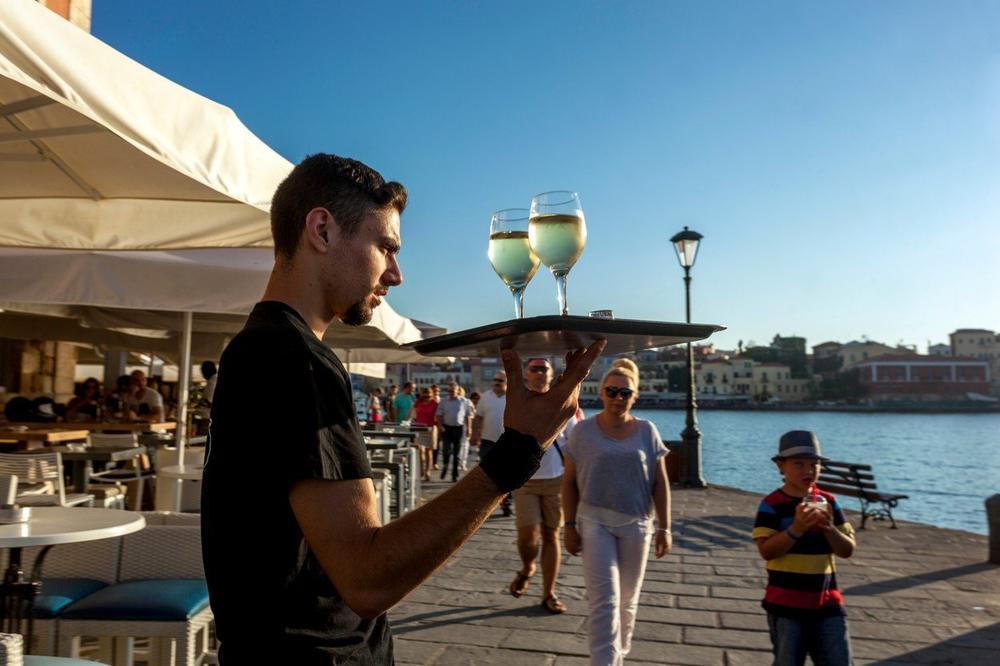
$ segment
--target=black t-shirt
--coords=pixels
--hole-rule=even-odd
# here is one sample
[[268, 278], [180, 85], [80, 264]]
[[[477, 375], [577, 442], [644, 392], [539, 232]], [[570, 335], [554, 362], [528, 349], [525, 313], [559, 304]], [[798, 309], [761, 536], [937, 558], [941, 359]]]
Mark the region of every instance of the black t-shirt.
[[202, 537], [205, 571], [221, 646], [220, 657], [223, 666], [247, 664], [393, 664], [392, 640], [385, 614], [374, 620], [364, 620], [346, 605], [306, 543], [287, 498], [294, 482], [304, 479], [360, 479], [372, 476], [354, 406], [349, 376], [334, 353], [318, 340], [295, 310], [279, 302], [257, 303], [244, 329], [230, 343], [222, 356], [213, 406], [202, 493]]

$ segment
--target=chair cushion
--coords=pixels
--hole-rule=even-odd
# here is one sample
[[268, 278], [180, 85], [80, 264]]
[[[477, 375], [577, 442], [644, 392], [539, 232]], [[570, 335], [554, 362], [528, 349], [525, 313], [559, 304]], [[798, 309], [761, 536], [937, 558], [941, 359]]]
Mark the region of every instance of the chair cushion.
[[183, 621], [206, 608], [209, 602], [207, 585], [204, 580], [182, 579], [158, 579], [154, 580], [136, 580], [110, 585], [73, 604], [60, 615], [61, 619], [143, 620], [154, 621]]
[[35, 600], [33, 610], [33, 617], [38, 618], [49, 619], [57, 616], [60, 612], [71, 604], [107, 586], [107, 583], [97, 580], [85, 578], [54, 578], [42, 580], [42, 592]]

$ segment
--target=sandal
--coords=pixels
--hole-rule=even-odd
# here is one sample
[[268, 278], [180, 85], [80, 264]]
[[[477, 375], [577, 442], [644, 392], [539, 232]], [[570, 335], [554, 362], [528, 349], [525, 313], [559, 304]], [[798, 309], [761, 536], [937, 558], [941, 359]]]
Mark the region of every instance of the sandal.
[[509, 593], [516, 598], [520, 598], [527, 589], [531, 576], [526, 575], [519, 571], [516, 577], [509, 586]]
[[566, 612], [567, 606], [552, 593], [544, 598], [541, 605], [544, 609], [553, 614], [560, 614]]

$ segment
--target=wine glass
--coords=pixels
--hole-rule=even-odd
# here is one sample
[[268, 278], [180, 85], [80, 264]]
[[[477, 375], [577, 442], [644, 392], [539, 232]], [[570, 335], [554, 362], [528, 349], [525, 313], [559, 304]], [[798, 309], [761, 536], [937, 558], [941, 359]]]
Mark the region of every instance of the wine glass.
[[535, 195], [531, 201], [528, 232], [531, 248], [551, 271], [556, 280], [558, 301], [561, 315], [568, 315], [567, 290], [567, 279], [568, 273], [582, 253], [586, 243], [587, 233], [584, 215], [578, 194], [570, 191], [554, 191]]
[[515, 318], [523, 318], [523, 292], [537, 271], [539, 264], [539, 257], [532, 251], [529, 241], [529, 210], [520, 208], [498, 210], [492, 215], [488, 249], [488, 257], [496, 273], [510, 289], [513, 295]]

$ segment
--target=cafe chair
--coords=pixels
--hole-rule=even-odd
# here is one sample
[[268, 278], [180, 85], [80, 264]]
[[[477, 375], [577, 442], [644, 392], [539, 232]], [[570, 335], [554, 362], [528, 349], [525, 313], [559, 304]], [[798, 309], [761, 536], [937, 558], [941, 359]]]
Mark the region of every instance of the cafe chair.
[[59, 452], [0, 454], [0, 475], [17, 475], [19, 485], [16, 503], [22, 506], [94, 506], [94, 495], [86, 493], [66, 493], [62, 462]]
[[[135, 637], [153, 638], [158, 663], [174, 666], [195, 666], [204, 661], [209, 645], [209, 631], [213, 618], [210, 608], [201, 555], [200, 526], [183, 523], [173, 525], [168, 514], [147, 514], [147, 528], [121, 538], [121, 552], [117, 582], [102, 589], [71, 605], [59, 615], [57, 634], [60, 655], [80, 657], [80, 637], [114, 637], [125, 648], [123, 652], [130, 656]], [[157, 524], [162, 515], [167, 524]]]
[[[137, 511], [142, 509], [146, 483], [156, 478], [145, 455], [137, 455], [119, 467], [111, 467], [99, 472], [91, 472], [89, 485], [96, 491], [112, 492], [116, 488], [125, 487], [128, 491], [120, 508], [125, 508], [125, 500], [128, 504], [128, 509]], [[91, 433], [88, 438], [88, 446], [97, 449], [110, 449], [131, 448], [139, 446], [137, 433]]]

